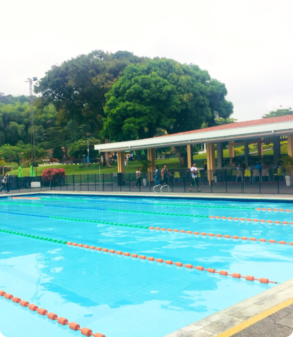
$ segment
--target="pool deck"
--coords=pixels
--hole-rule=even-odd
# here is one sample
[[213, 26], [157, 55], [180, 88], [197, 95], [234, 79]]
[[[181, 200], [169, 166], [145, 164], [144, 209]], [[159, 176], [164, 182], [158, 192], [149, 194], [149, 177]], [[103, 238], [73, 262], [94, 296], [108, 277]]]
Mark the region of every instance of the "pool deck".
[[[293, 279], [278, 285], [225, 309], [167, 335], [164, 337], [228, 337], [232, 336], [239, 337], [265, 337], [269, 336], [276, 337], [286, 337], [293, 336]], [[115, 196], [127, 196], [177, 198], [197, 198], [220, 199], [236, 199], [251, 200], [255, 201], [259, 200], [288, 201], [293, 199], [292, 195], [238, 194], [223, 194], [219, 193], [207, 194], [202, 193], [190, 194], [156, 194], [149, 192], [130, 193], [122, 192], [60, 191], [33, 191], [30, 193], [11, 193], [7, 196], [33, 194], [37, 193], [44, 194], [84, 195]], [[4, 194], [0, 196], [4, 197], [8, 194]]]

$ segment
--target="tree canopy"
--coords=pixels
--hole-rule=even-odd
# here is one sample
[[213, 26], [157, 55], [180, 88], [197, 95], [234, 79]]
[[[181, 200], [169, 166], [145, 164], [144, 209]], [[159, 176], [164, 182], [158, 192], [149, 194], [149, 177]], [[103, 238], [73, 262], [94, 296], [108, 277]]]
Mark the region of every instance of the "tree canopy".
[[201, 70], [197, 65], [184, 65], [172, 60], [157, 58], [149, 61], [145, 64], [128, 65], [123, 74], [106, 95], [107, 100], [105, 105], [104, 136], [113, 141], [121, 141], [155, 136], [157, 128], [165, 129], [169, 134], [197, 129], [205, 122], [211, 125], [215, 124], [215, 115], [227, 119], [233, 111], [233, 105], [225, 99], [227, 92], [225, 85], [211, 78], [207, 71]]
[[262, 118], [266, 118], [277, 117], [287, 115], [292, 115], [293, 113], [292, 109], [290, 108], [286, 109], [278, 109], [262, 116]]
[[60, 126], [64, 126], [72, 120], [78, 125], [86, 124], [91, 129], [91, 133], [97, 136], [102, 127], [102, 120], [104, 116], [105, 95], [119, 77], [123, 74], [123, 70], [131, 63], [135, 64], [144, 61], [144, 59], [136, 56], [129, 52], [124, 51], [120, 51], [113, 54], [98, 50], [86, 55], [82, 55], [65, 62], [59, 66], [53, 66], [40, 81], [35, 87], [35, 92], [42, 95], [39, 101], [39, 106], [43, 107], [53, 103], [57, 111], [57, 121]]

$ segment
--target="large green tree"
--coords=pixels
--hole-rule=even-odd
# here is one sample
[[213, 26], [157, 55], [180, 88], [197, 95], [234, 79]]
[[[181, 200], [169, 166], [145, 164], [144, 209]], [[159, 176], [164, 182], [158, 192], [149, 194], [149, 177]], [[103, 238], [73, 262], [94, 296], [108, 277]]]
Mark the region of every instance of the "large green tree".
[[42, 94], [39, 104], [45, 106], [51, 103], [56, 107], [58, 124], [65, 126], [70, 120], [74, 120], [78, 125], [87, 124], [91, 127], [91, 133], [97, 133], [102, 127], [102, 120], [104, 116], [105, 95], [116, 81], [123, 73], [124, 68], [132, 63], [142, 62], [144, 59], [136, 56], [129, 52], [117, 52], [113, 54], [98, 50], [86, 55], [82, 55], [65, 62], [58, 66], [53, 66], [40, 81], [35, 87], [35, 92]]
[[[211, 78], [207, 71], [202, 70], [196, 65], [181, 64], [173, 60], [164, 59], [149, 60], [146, 64], [130, 65], [124, 70], [124, 74], [112, 87], [108, 94], [105, 108], [104, 137], [108, 138], [113, 141], [122, 141], [153, 137], [159, 128], [166, 130], [170, 134], [201, 128], [201, 124], [215, 125], [215, 117], [228, 118], [233, 111], [233, 105], [225, 99], [227, 92], [225, 85]], [[177, 153], [182, 165], [186, 163], [186, 153], [182, 148], [177, 148]]]
[[[119, 51], [115, 53], [107, 53], [100, 50], [96, 50], [87, 55], [82, 55], [65, 62], [59, 66], [53, 66], [40, 81], [35, 87], [35, 92], [41, 94], [38, 104], [39, 108], [41, 109], [49, 104], [53, 104], [57, 111], [57, 119], [56, 126], [60, 128], [66, 128], [69, 123], [73, 123], [78, 129], [81, 125], [94, 136], [102, 141], [107, 142], [107, 139], [101, 139], [100, 131], [103, 129], [104, 108], [106, 100], [105, 95], [111, 88], [118, 78], [123, 75], [123, 71], [128, 65], [146, 62], [146, 58], [140, 58], [127, 51]], [[109, 165], [109, 157], [107, 154], [101, 159]], [[85, 137], [84, 133], [80, 138]]]

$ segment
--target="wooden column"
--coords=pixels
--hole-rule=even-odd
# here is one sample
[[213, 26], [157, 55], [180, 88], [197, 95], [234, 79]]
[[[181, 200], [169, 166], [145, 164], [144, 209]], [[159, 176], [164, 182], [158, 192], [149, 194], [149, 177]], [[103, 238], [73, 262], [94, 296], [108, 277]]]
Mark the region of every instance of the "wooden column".
[[222, 169], [223, 155], [223, 143], [217, 143], [217, 169]]
[[234, 158], [234, 141], [229, 141], [229, 154], [230, 162], [230, 166], [233, 166], [233, 163], [232, 158]]
[[125, 154], [124, 152], [117, 152], [117, 163], [118, 173], [123, 173], [125, 172], [124, 168]]
[[293, 157], [293, 134], [291, 134], [287, 136], [288, 142], [288, 155], [292, 157]]
[[259, 139], [257, 144], [258, 146], [258, 156], [263, 156], [263, 144], [261, 139]]
[[187, 164], [188, 168], [191, 168], [193, 160], [193, 150], [192, 145], [187, 145]]
[[154, 181], [155, 163], [155, 149], [147, 149], [147, 159], [150, 165], [148, 167], [148, 171], [149, 181]]
[[210, 184], [213, 179], [215, 167], [215, 154], [214, 143], [208, 143], [206, 144], [207, 154], [207, 171], [208, 169], [207, 175], [209, 183]]

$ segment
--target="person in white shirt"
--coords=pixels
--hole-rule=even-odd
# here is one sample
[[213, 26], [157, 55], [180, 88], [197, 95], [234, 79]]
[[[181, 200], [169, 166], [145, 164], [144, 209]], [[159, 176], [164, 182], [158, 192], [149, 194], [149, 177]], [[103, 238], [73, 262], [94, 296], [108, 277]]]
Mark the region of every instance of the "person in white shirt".
[[198, 167], [197, 169], [196, 164], [195, 162], [191, 168], [190, 167], [191, 177], [191, 182], [190, 191], [192, 191], [192, 186], [196, 186], [199, 193], [201, 190], [199, 188], [198, 171]]
[[0, 191], [3, 192], [1, 191], [5, 188], [8, 194], [9, 190], [8, 181], [8, 177], [7, 173], [6, 173], [3, 178], [2, 181], [2, 186]]
[[141, 178], [141, 174], [142, 174], [140, 170], [140, 167], [138, 167], [136, 173], [136, 179], [137, 179], [135, 187], [140, 186], [138, 187], [142, 188]]

